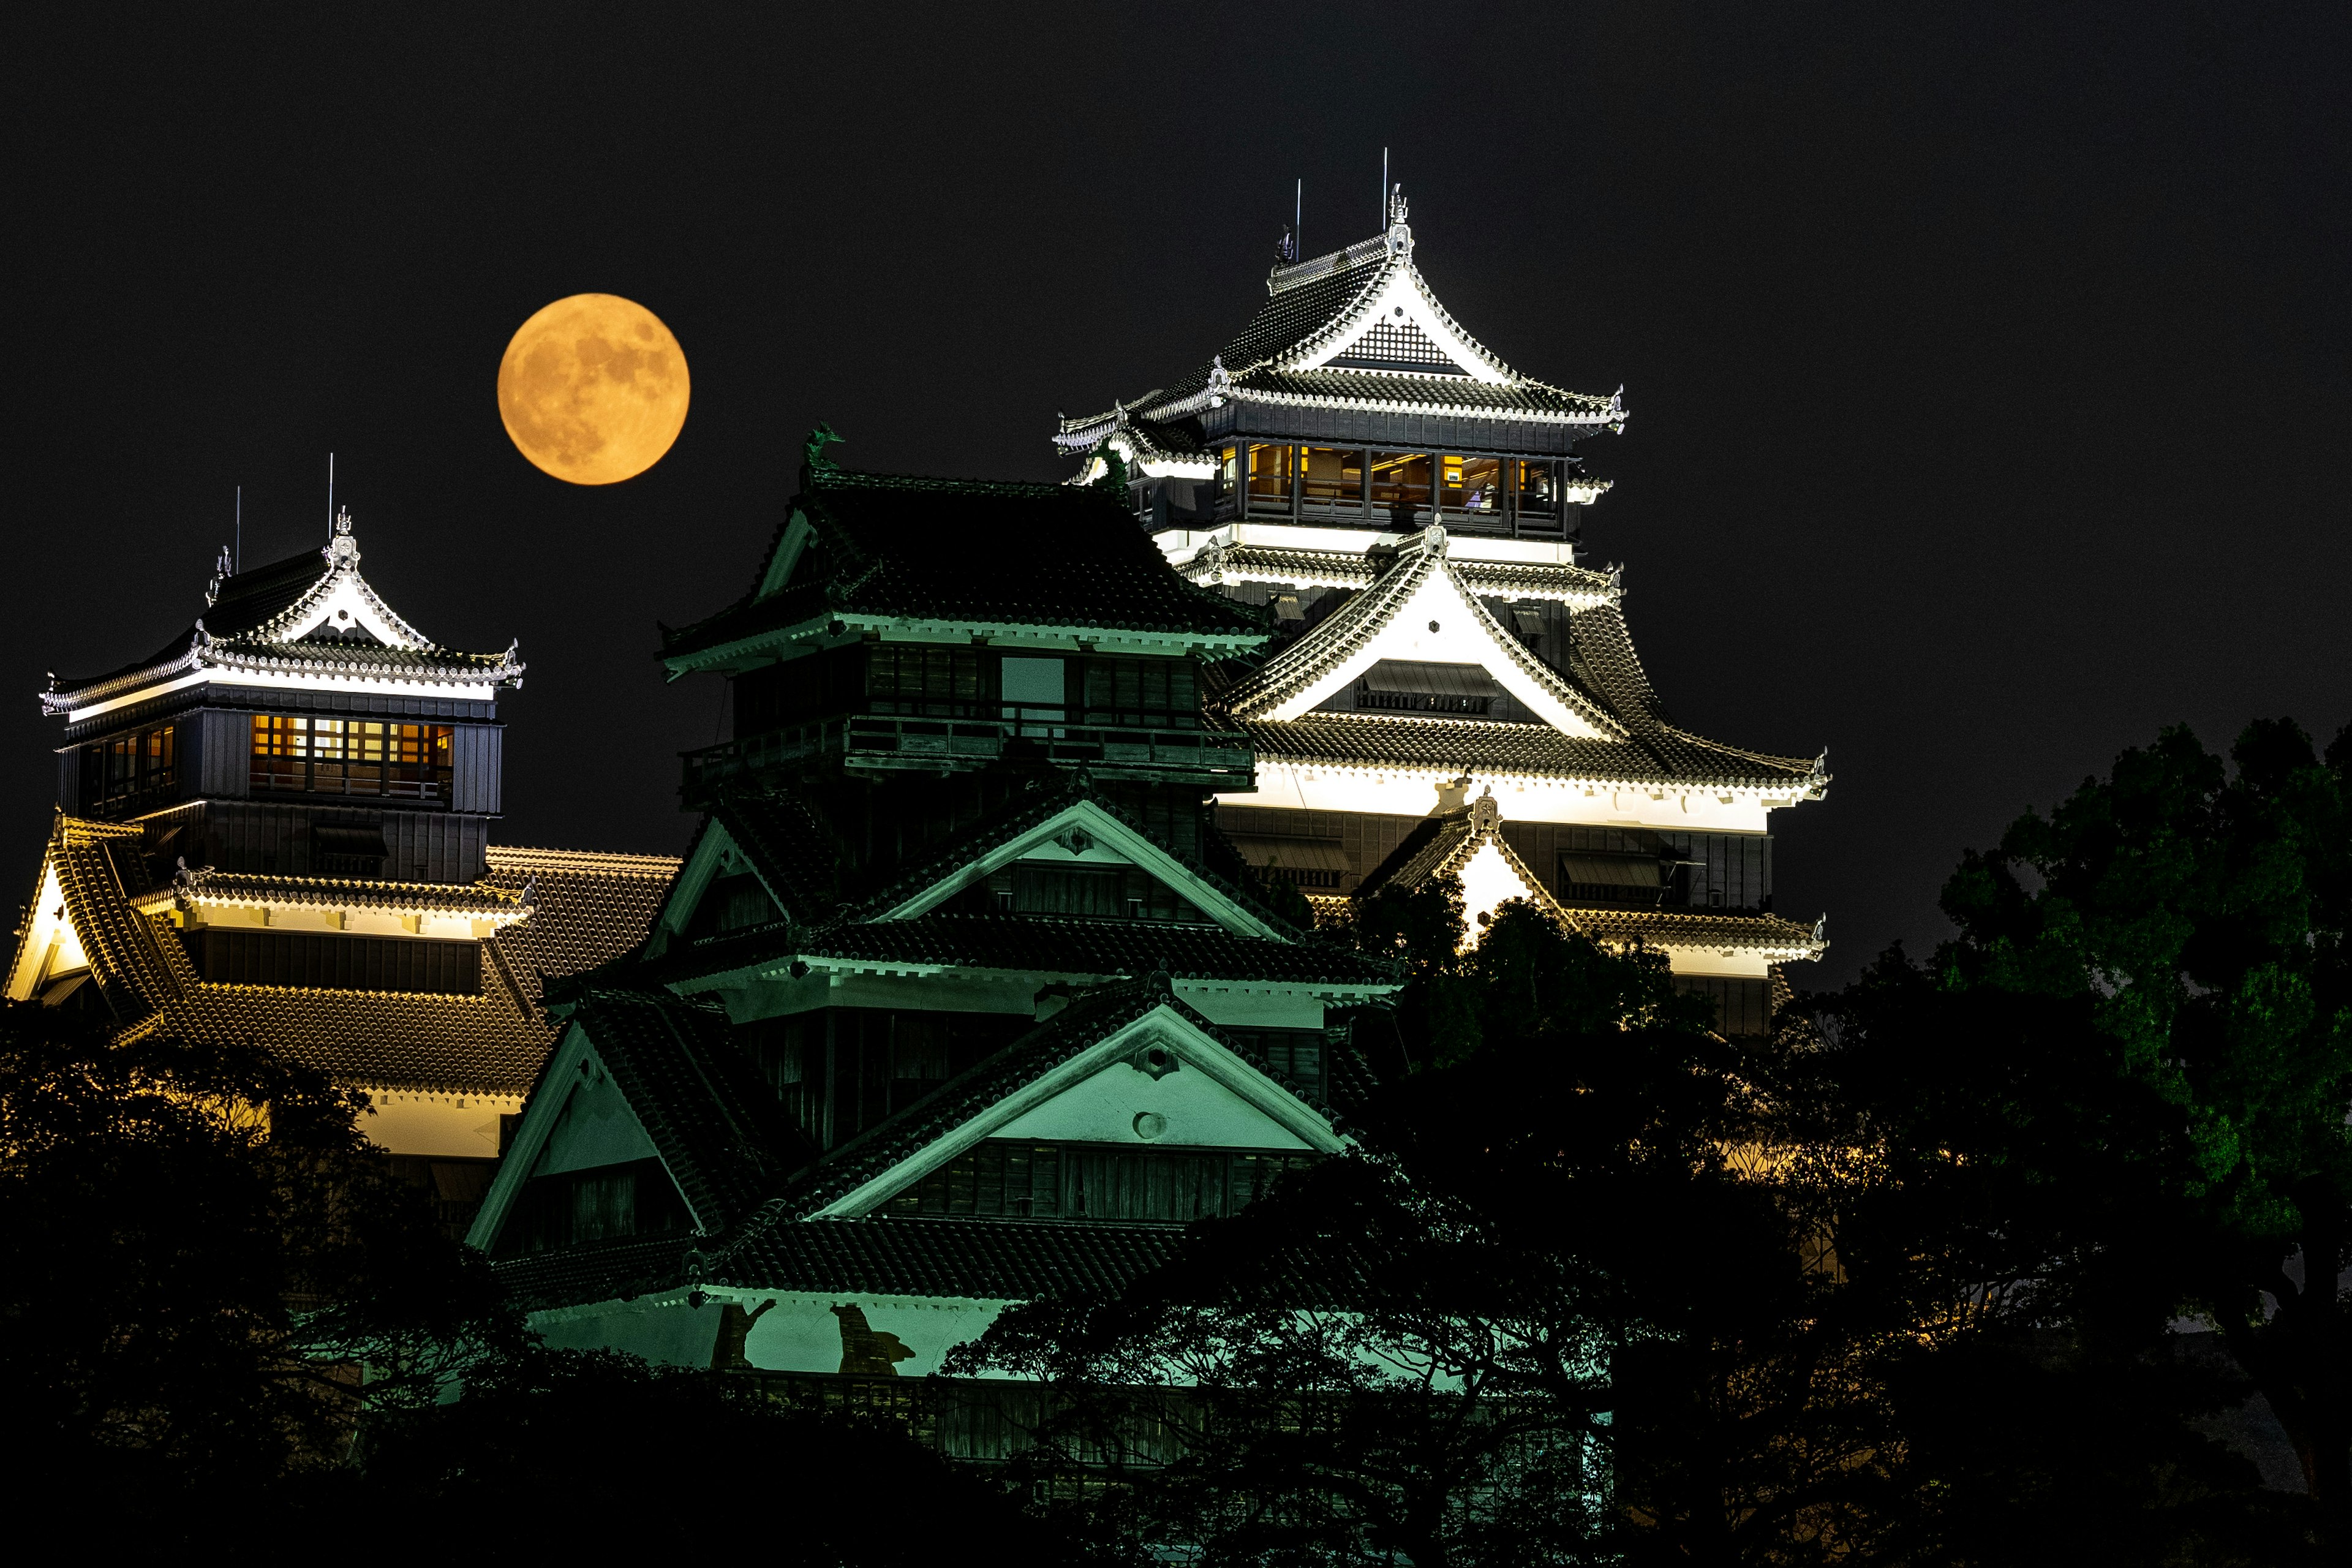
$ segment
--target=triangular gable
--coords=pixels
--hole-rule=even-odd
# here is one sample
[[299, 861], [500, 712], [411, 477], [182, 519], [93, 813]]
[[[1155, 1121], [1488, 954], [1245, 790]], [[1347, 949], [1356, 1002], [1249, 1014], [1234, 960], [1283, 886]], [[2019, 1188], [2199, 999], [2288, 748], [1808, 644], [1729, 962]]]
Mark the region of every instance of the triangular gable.
[[1356, 897], [1365, 898], [1391, 886], [1408, 890], [1449, 875], [1461, 879], [1464, 902], [1464, 948], [1475, 946], [1483, 933], [1485, 921], [1504, 904], [1516, 899], [1529, 901], [1573, 929], [1581, 929], [1501, 834], [1502, 816], [1489, 786], [1475, 802], [1418, 825], [1382, 864], [1366, 876]]
[[1276, 368], [1290, 371], [1356, 369], [1464, 376], [1489, 384], [1507, 384], [1517, 379], [1514, 372], [1461, 328], [1435, 297], [1412, 259], [1412, 232], [1400, 215], [1384, 236], [1388, 259], [1376, 281], [1352, 300], [1344, 316], [1276, 360]]
[[814, 1159], [816, 1149], [790, 1120], [737, 1039], [723, 1009], [662, 991], [611, 988], [587, 992], [527, 1100], [523, 1121], [502, 1165], [476, 1235], [494, 1238], [525, 1184], [538, 1177], [638, 1166], [655, 1160], [693, 1227], [709, 1233], [736, 1223], [773, 1194], [784, 1175]]
[[1227, 700], [1234, 716], [1251, 720], [1293, 720], [1312, 711], [1382, 660], [1480, 666], [1523, 706], [1563, 734], [1590, 739], [1623, 740], [1623, 728], [1533, 656], [1517, 638], [1504, 629], [1445, 561], [1443, 525], [1433, 525], [1400, 549], [1400, 558], [1386, 574], [1280, 655]]
[[984, 847], [977, 847], [964, 864], [877, 913], [882, 921], [908, 920], [929, 911], [1017, 861], [1134, 866], [1172, 889], [1232, 934], [1281, 941], [1295, 939], [1197, 873], [1178, 858], [1111, 811], [1091, 800], [1081, 799]]
[[753, 858], [745, 852], [719, 816], [708, 816], [655, 921], [645, 950], [648, 957], [657, 956], [667, 949], [671, 941], [688, 928], [715, 880], [747, 873], [756, 878], [781, 918], [786, 916], [785, 905]]
[[[1063, 1137], [1070, 1133], [1032, 1129], [1095, 1128], [1097, 1141], [1134, 1144], [1179, 1142], [1187, 1114], [1205, 1131], [1221, 1121], [1237, 1138], [1285, 1138], [1280, 1143], [1234, 1142], [1228, 1146], [1296, 1148], [1333, 1154], [1348, 1145], [1323, 1116], [1212, 1037], [1172, 1000], [1151, 1008], [824, 1205], [811, 1218], [848, 1218], [870, 1213], [894, 1194], [991, 1136]], [[1166, 1118], [1160, 1129], [1139, 1121], [1148, 1114]], [[1118, 1104], [1131, 1103], [1120, 1137]], [[1181, 1085], [1174, 1082], [1189, 1074], [1200, 1075]]]
[[10, 1002], [37, 999], [59, 978], [90, 971], [89, 959], [68, 905], [53, 855], [44, 855], [40, 889], [20, 938], [5, 994]]

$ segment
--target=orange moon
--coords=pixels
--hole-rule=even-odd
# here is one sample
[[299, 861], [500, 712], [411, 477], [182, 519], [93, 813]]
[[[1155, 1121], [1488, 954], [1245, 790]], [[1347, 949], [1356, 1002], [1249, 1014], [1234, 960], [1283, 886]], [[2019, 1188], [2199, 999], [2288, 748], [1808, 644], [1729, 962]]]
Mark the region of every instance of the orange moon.
[[502, 421], [516, 447], [533, 465], [557, 479], [582, 485], [608, 485], [630, 479], [652, 467], [669, 450], [684, 424], [689, 402], [689, 378], [685, 356], [676, 339], [657, 317], [634, 301], [609, 294], [583, 293], [558, 300], [535, 312], [512, 337], [499, 368], [498, 400]]

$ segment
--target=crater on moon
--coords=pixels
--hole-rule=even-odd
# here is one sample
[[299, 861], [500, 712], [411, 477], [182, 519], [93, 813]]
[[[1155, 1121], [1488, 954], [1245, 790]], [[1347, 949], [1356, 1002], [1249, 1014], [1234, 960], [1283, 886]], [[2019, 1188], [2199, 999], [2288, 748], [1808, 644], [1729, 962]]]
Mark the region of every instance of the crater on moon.
[[519, 450], [535, 466], [559, 479], [583, 485], [609, 485], [641, 474], [666, 455], [682, 428], [689, 402], [689, 378], [684, 353], [663, 321], [642, 306], [616, 295], [588, 293], [560, 300], [534, 313], [513, 336], [499, 366], [497, 395], [502, 421]]

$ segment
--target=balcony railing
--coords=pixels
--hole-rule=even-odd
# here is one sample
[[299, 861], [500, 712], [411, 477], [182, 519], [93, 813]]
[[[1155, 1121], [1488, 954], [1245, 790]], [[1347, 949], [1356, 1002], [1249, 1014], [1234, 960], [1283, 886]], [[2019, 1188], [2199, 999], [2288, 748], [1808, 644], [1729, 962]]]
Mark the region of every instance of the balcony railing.
[[860, 714], [779, 729], [684, 753], [681, 794], [690, 801], [706, 795], [722, 784], [769, 771], [834, 765], [856, 771], [965, 771], [1013, 757], [1087, 768], [1097, 777], [1194, 781], [1223, 790], [1253, 788], [1255, 752], [1244, 736], [1175, 725], [1100, 721], [1100, 714], [1081, 714], [1096, 722], [1073, 722], [1061, 709], [944, 702], [925, 712]]

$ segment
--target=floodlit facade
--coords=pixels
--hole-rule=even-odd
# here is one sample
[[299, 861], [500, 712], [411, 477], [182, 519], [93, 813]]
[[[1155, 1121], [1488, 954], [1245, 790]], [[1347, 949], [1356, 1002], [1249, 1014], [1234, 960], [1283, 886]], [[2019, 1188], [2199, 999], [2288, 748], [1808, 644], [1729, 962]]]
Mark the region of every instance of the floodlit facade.
[[1202, 719], [1202, 673], [1266, 640], [1263, 615], [1180, 578], [1107, 488], [925, 479], [841, 469], [819, 433], [788, 513], [740, 602], [664, 640], [670, 675], [730, 680], [734, 737], [685, 759], [685, 797], [703, 821], [641, 957], [551, 994], [570, 1018], [472, 1234], [554, 1342], [802, 1379], [801, 1385], [928, 1373], [1009, 1302], [1074, 1286], [1114, 1287], [1170, 1253], [1186, 1220], [1233, 1212], [1283, 1171], [1345, 1147], [1338, 1110], [1368, 1081], [1350, 1017], [1400, 984], [1389, 966], [1317, 942], [1255, 898], [1215, 831], [1213, 796], [1249, 790], [1254, 760], [1246, 738]]
[[1257, 313], [1204, 367], [1099, 415], [1062, 420], [1055, 438], [1086, 484], [1123, 470], [1138, 517], [1183, 577], [1272, 614], [1274, 636], [1264, 656], [1210, 672], [1210, 721], [1246, 740], [1257, 762], [1253, 789], [1220, 791], [1218, 822], [1253, 866], [1272, 868], [1325, 908], [1450, 872], [1461, 875], [1473, 921], [1507, 898], [1529, 899], [1606, 943], [1641, 942], [1669, 954], [1679, 984], [1709, 995], [1727, 1033], [1761, 1031], [1780, 989], [1779, 965], [1819, 956], [1822, 922], [1796, 923], [1773, 911], [1770, 813], [1823, 796], [1827, 758], [1772, 754], [1709, 740], [1675, 724], [1649, 684], [1627, 629], [1623, 573], [1580, 561], [1579, 515], [1611, 488], [1586, 469], [1578, 444], [1625, 426], [1623, 399], [1570, 393], [1518, 373], [1460, 327], [1421, 276], [1401, 191], [1384, 233], [1326, 256], [1275, 267]]
[[553, 1035], [539, 1005], [541, 978], [594, 967], [638, 944], [678, 865], [670, 858], [507, 848], [489, 842], [503, 800], [499, 693], [519, 687], [524, 668], [515, 648], [485, 655], [440, 647], [396, 613], [366, 584], [348, 512], [327, 547], [238, 574], [225, 552], [196, 620], [153, 655], [97, 678], [50, 680], [43, 710], [64, 722], [57, 816], [7, 977], [6, 996], [91, 1012], [123, 1039], [145, 1036], [259, 1045], [316, 1068], [372, 1100], [364, 1128], [460, 1228], [469, 1220]]

